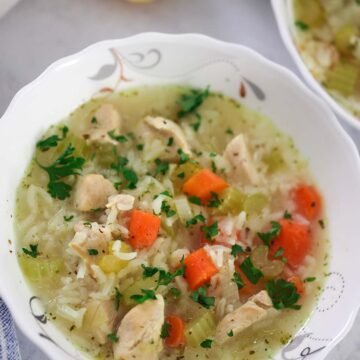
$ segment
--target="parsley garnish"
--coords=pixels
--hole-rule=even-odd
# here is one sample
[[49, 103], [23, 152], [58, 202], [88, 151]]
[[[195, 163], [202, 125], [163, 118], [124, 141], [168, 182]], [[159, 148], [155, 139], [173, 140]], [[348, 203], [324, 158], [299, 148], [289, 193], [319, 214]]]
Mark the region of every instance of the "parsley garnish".
[[167, 338], [167, 336], [168, 338], [170, 334], [169, 332], [171, 328], [171, 324], [169, 324], [169, 323], [165, 321], [162, 326], [161, 331], [160, 337], [163, 339]]
[[233, 135], [234, 134], [232, 129], [231, 128], [227, 128], [225, 132], [230, 135]]
[[202, 226], [201, 229], [203, 231], [205, 238], [209, 241], [213, 241], [213, 237], [217, 236], [219, 232], [218, 226], [218, 222], [217, 221], [215, 222], [209, 226]]
[[287, 211], [286, 209], [283, 215], [283, 218], [286, 219], [292, 220], [290, 219], [292, 219], [292, 215], [289, 211], [288, 213], [288, 209]]
[[92, 227], [92, 226], [91, 222], [83, 222], [83, 224], [86, 228], [87, 227], [91, 229]]
[[233, 278], [231, 280], [237, 285], [238, 289], [239, 289], [243, 288], [245, 284], [244, 283], [239, 273], [235, 272], [233, 274]]
[[43, 166], [39, 164], [40, 167], [48, 173], [49, 178], [48, 187], [48, 191], [53, 198], [57, 198], [63, 200], [70, 196], [70, 192], [73, 187], [69, 185], [60, 180], [67, 176], [74, 175], [78, 175], [83, 166], [85, 162], [85, 158], [71, 156], [75, 150], [75, 149], [70, 143], [63, 153], [49, 166]]
[[30, 256], [34, 258], [35, 258], [39, 255], [38, 248], [38, 244], [30, 244], [29, 246], [30, 250], [26, 249], [27, 248], [22, 248], [22, 250], [25, 254]]
[[244, 253], [244, 251], [242, 247], [243, 246], [237, 245], [239, 244], [234, 244], [233, 246], [232, 244], [231, 250], [231, 254], [234, 258], [235, 257], [239, 254]]
[[295, 23], [295, 24], [299, 29], [303, 31], [307, 31], [309, 29], [309, 25], [304, 22], [300, 20], [297, 20]]
[[74, 215], [70, 215], [68, 216], [64, 215], [64, 217], [63, 215], [64, 221], [69, 222], [74, 218]]
[[137, 143], [136, 148], [138, 151], [142, 151], [144, 147], [144, 145], [142, 144], [138, 144]]
[[128, 139], [123, 135], [117, 135], [115, 134], [115, 130], [111, 130], [113, 131], [108, 132], [108, 134], [110, 137], [112, 139], [120, 143], [124, 143], [128, 141]]
[[189, 155], [184, 152], [180, 147], [177, 151], [177, 153], [179, 156], [179, 163], [180, 165], [186, 163], [189, 159]]
[[201, 205], [201, 199], [199, 197], [195, 196], [189, 196], [188, 198], [189, 202], [197, 205]]
[[275, 221], [271, 221], [271, 228], [268, 232], [264, 233], [260, 232], [257, 233], [258, 237], [265, 243], [265, 245], [269, 246], [271, 245], [271, 241], [279, 235], [281, 230], [281, 225], [280, 223]]
[[112, 342], [114, 343], [118, 342], [119, 338], [114, 332], [107, 334], [107, 338]]
[[164, 191], [159, 194], [162, 195], [172, 198], [173, 197], [169, 191], [167, 190]]
[[247, 257], [240, 266], [240, 267], [242, 271], [246, 276], [252, 284], [257, 284], [261, 277], [263, 277], [263, 273], [257, 268], [253, 265], [251, 260], [250, 257]]
[[360, 0], [355, 0], [355, 1], [359, 6], [360, 4]]
[[96, 208], [89, 210], [94, 213], [98, 213], [103, 211], [106, 209], [104, 208], [98, 207], [100, 208]]
[[92, 117], [91, 122], [92, 124], [96, 124], [97, 123], [97, 119], [94, 115], [94, 117]]
[[164, 175], [168, 172], [169, 168], [169, 163], [167, 161], [163, 161], [159, 159], [156, 159], [155, 162], [156, 166], [155, 171], [155, 175], [161, 174]]
[[266, 284], [266, 289], [272, 301], [274, 308], [280, 310], [286, 308], [290, 308], [296, 310], [300, 310], [301, 306], [295, 304], [299, 300], [300, 296], [297, 292], [294, 284], [283, 279], [279, 279], [277, 280], [271, 280]]
[[274, 257], [275, 258], [281, 257], [284, 253], [284, 249], [281, 247], [275, 252]]
[[198, 108], [209, 95], [209, 88], [204, 89], [206, 90], [190, 90], [192, 91], [188, 94], [184, 94], [180, 96], [182, 97], [177, 101], [177, 103], [181, 108], [181, 110], [177, 114], [179, 118], [181, 118], [196, 111]]
[[143, 272], [143, 277], [144, 279], [150, 277], [154, 276], [159, 270], [159, 268], [155, 267], [148, 267], [143, 264], [140, 266], [144, 269]]
[[170, 288], [169, 293], [176, 298], [180, 296], [181, 295], [181, 291], [177, 288]]
[[206, 222], [206, 218], [201, 214], [198, 214], [196, 215], [192, 218], [186, 221], [185, 227], [188, 227], [192, 225], [196, 225], [199, 222], [201, 222], [205, 223]]
[[215, 304], [215, 297], [207, 296], [207, 289], [205, 286], [201, 286], [203, 287], [200, 287], [195, 291], [191, 293], [190, 298], [195, 302], [199, 303], [199, 304], [207, 309], [208, 309]]
[[209, 155], [211, 157], [216, 157], [217, 155], [218, 154], [214, 152], [210, 152]]
[[96, 249], [88, 249], [87, 251], [89, 255], [94, 256], [98, 255], [98, 250]]
[[210, 339], [206, 339], [200, 343], [200, 346], [204, 348], [211, 348], [212, 346], [212, 342], [214, 341]]
[[213, 173], [216, 173], [217, 172], [217, 168], [215, 163], [212, 159], [211, 164], [211, 168]]
[[219, 198], [218, 194], [214, 192], [211, 192], [211, 197], [206, 205], [211, 208], [218, 208], [222, 201]]
[[[128, 159], [125, 157], [118, 156], [115, 163], [112, 163], [111, 166], [112, 169], [115, 170], [118, 175], [122, 175], [124, 179], [127, 183], [125, 187], [125, 188], [130, 189], [135, 189], [138, 181], [138, 177], [136, 173], [131, 169], [125, 166], [128, 164]], [[120, 185], [123, 183], [115, 183]]]
[[65, 126], [61, 129], [62, 133], [62, 136], [56, 135], [57, 134], [50, 136], [49, 137], [43, 140], [38, 141], [36, 145], [40, 150], [44, 152], [48, 150], [52, 147], [56, 147], [60, 141], [64, 140], [69, 130], [67, 126]]
[[143, 294], [144, 295], [138, 294], [136, 294], [129, 297], [136, 302], [136, 303], [141, 304], [150, 299], [155, 300], [156, 300], [156, 296], [154, 291], [149, 289], [141, 289], [141, 291]]
[[122, 295], [117, 287], [114, 288], [115, 292], [115, 296], [114, 300], [115, 304], [114, 304], [115, 306], [115, 310], [118, 311], [120, 306], [120, 300], [121, 302]]
[[165, 213], [166, 217], [169, 218], [175, 215], [176, 213], [176, 211], [171, 208], [171, 207], [166, 200], [163, 200], [161, 206], [161, 211]]
[[305, 283], [310, 282], [314, 282], [316, 279], [316, 277], [308, 277], [304, 279], [303, 282]]
[[233, 334], [233, 330], [231, 330], [226, 334], [230, 337], [233, 337], [234, 333]]
[[185, 176], [185, 172], [182, 172], [178, 174], [177, 177], [180, 178], [184, 178]]
[[169, 137], [167, 142], [167, 146], [169, 147], [173, 145], [174, 141], [174, 138], [173, 137]]
[[195, 113], [195, 122], [191, 123], [190, 125], [193, 129], [196, 133], [197, 132], [201, 125], [202, 118], [201, 117], [198, 113]]

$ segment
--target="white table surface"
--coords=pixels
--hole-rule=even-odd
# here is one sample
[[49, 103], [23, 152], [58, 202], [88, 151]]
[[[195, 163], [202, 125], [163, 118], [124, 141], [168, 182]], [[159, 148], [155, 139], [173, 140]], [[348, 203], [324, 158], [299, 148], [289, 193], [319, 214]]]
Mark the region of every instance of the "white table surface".
[[[112, 38], [119, 38], [145, 31], [156, 31], [172, 33], [198, 32], [224, 40], [249, 46], [270, 59], [287, 67], [299, 75], [295, 65], [281, 42], [272, 12], [269, 0], [159, 0], [153, 4], [141, 5], [128, 4], [122, 0], [22, 0], [0, 20], [0, 115], [4, 112], [14, 94], [24, 85], [32, 80], [54, 61], [61, 57], [71, 54], [96, 41]], [[326, 360], [360, 360], [360, 337], [356, 335], [360, 330], [360, 315], [353, 329], [328, 357]], [[49, 359], [17, 330], [23, 360], [44, 360]], [[353, 130], [347, 129], [358, 145], [360, 145], [360, 135]], [[0, 0], [1, 5], [5, 0]]]

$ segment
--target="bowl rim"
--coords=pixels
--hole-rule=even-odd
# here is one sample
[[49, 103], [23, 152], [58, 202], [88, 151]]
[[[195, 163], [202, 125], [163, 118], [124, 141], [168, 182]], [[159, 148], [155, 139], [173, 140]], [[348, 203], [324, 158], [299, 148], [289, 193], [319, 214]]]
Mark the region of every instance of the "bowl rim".
[[287, 0], [271, 0], [272, 7], [279, 32], [283, 42], [305, 81], [312, 90], [316, 92], [319, 96], [325, 100], [336, 114], [349, 125], [353, 128], [360, 130], [360, 120], [348, 110], [337, 102], [321, 85], [313, 76], [304, 62], [293, 40], [288, 22], [288, 17], [283, 15], [283, 7], [287, 6], [286, 4]]
[[[330, 110], [326, 102], [307, 87], [291, 70], [268, 59], [254, 50], [246, 46], [216, 39], [212, 37], [196, 33], [175, 34], [155, 32], [144, 32], [132, 36], [116, 39], [105, 40], [92, 44], [77, 52], [65, 57], [61, 58], [50, 65], [38, 76], [32, 81], [21, 88], [15, 95], [0, 119], [0, 131], [11, 112], [23, 96], [27, 96], [35, 86], [50, 74], [55, 71], [59, 71], [63, 67], [72, 63], [98, 48], [102, 49], [106, 47], [119, 46], [134, 41], [147, 41], [155, 39], [159, 41], [179, 41], [190, 44], [204, 44], [211, 47], [231, 51], [241, 51], [249, 54], [258, 61], [259, 65], [274, 69], [282, 76], [288, 80], [293, 86], [298, 88], [301, 92], [313, 102], [318, 104], [322, 111], [327, 112], [327, 120], [328, 126], [332, 126], [338, 133], [344, 142], [344, 147], [348, 147], [348, 151], [356, 162], [357, 171], [360, 173], [360, 156], [353, 141]], [[22, 333], [33, 343], [37, 346], [48, 356], [52, 359], [52, 346], [45, 342], [39, 337], [34, 335], [34, 331], [22, 322], [21, 313], [12, 301], [12, 297], [9, 290], [4, 287], [0, 281], [0, 295], [6, 304], [16, 324]], [[360, 307], [360, 303], [352, 311], [346, 323], [335, 338], [329, 343], [322, 353], [324, 357], [342, 340], [352, 327]]]

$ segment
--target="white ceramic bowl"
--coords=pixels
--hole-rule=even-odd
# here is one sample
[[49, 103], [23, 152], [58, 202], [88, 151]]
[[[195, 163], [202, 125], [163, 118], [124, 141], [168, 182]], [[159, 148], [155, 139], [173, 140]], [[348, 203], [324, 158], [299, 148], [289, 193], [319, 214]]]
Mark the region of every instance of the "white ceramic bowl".
[[32, 155], [36, 141], [44, 130], [65, 117], [75, 108], [96, 94], [114, 89], [119, 90], [139, 85], [176, 83], [199, 87], [210, 85], [212, 90], [220, 91], [271, 118], [280, 129], [293, 137], [295, 144], [309, 160], [311, 170], [324, 195], [328, 219], [327, 225], [331, 241], [330, 270], [325, 289], [311, 317], [292, 342], [282, 349], [275, 359], [303, 359], [311, 354], [313, 359], [322, 359], [350, 328], [356, 314], [360, 300], [360, 288], [358, 284], [359, 263], [358, 259], [360, 230], [357, 221], [358, 208], [360, 203], [360, 162], [355, 146], [337, 122], [329, 108], [311, 92], [289, 71], [267, 60], [251, 50], [238, 45], [229, 44], [198, 35], [169, 35], [149, 33], [120, 40], [103, 41], [53, 64], [37, 79], [25, 87], [16, 95], [0, 122], [0, 162], [1, 166], [0, 187], [0, 290], [18, 325], [24, 333], [53, 359], [80, 359], [85, 358], [53, 326], [42, 312], [41, 304], [24, 281], [17, 262], [13, 221], [16, 188]]
[[301, 56], [294, 42], [293, 33], [293, 20], [291, 15], [290, 6], [292, 0], [271, 0], [273, 9], [281, 37], [286, 47], [300, 71], [307, 84], [328, 103], [333, 110], [339, 115], [340, 119], [356, 129], [360, 130], [360, 120], [348, 110], [337, 102], [317, 80], [316, 80], [308, 69]]

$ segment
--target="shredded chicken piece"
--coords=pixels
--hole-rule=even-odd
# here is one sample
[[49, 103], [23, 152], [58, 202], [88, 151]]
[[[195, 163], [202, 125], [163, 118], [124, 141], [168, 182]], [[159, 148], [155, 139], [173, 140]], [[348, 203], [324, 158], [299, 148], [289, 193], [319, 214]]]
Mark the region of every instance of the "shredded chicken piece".
[[148, 300], [143, 303], [136, 306], [129, 311], [122, 320], [118, 329], [117, 334], [119, 341], [113, 345], [114, 357], [115, 360], [157, 360], [162, 349], [162, 342], [160, 336], [162, 326], [164, 322], [164, 310], [165, 306], [163, 296], [157, 295], [157, 300]]
[[244, 135], [243, 134], [239, 134], [228, 143], [224, 152], [224, 156], [225, 156], [232, 166], [232, 176], [238, 180], [244, 182], [253, 184], [257, 184], [259, 181], [259, 176], [256, 169], [247, 146]]
[[74, 204], [75, 208], [81, 211], [90, 211], [94, 209], [103, 208], [105, 207], [107, 203], [108, 197], [116, 193], [116, 190], [111, 182], [103, 177], [102, 175], [96, 174], [88, 174], [78, 179], [75, 189], [74, 198]]
[[223, 344], [231, 338], [227, 334], [232, 331], [234, 336], [248, 328], [255, 323], [267, 317], [270, 310], [273, 310], [272, 302], [266, 291], [262, 290], [257, 294], [252, 297], [244, 304], [223, 318], [217, 326], [216, 330], [215, 339], [219, 344]]
[[115, 145], [117, 144], [116, 140], [111, 138], [108, 133], [114, 131], [114, 135], [118, 135], [121, 130], [122, 124], [122, 120], [119, 113], [112, 104], [104, 104], [99, 107], [94, 116], [95, 120], [96, 121], [90, 122], [89, 127], [83, 135], [84, 138], [89, 140], [89, 141], [101, 143], [111, 143]]
[[118, 210], [123, 211], [127, 211], [132, 209], [135, 201], [135, 197], [131, 195], [125, 194], [117, 194], [109, 197], [108, 202], [105, 207], [109, 208], [116, 207], [117, 209]]

